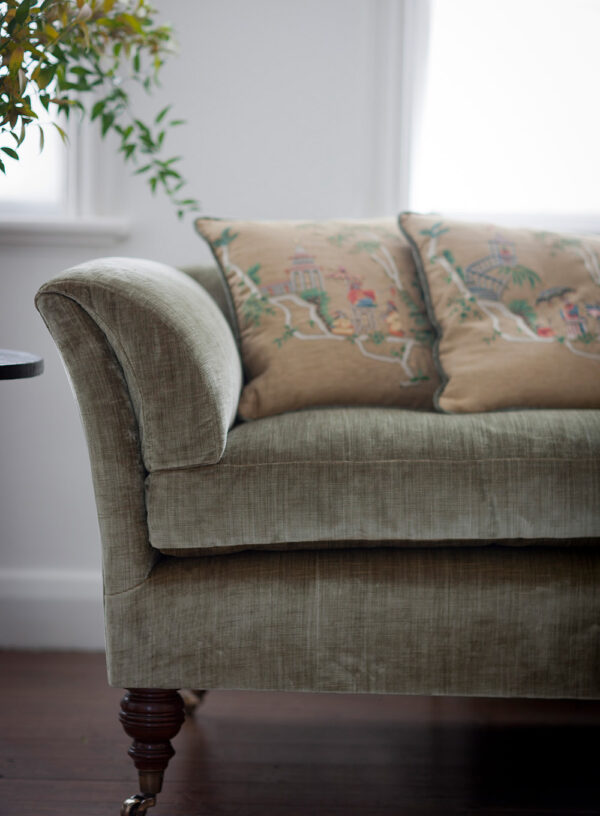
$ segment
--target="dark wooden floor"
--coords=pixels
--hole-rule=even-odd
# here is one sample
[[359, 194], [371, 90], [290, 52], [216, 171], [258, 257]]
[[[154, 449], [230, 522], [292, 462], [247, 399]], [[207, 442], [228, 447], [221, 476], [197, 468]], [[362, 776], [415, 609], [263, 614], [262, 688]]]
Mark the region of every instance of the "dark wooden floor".
[[[152, 813], [158, 816], [359, 816], [485, 815], [600, 814], [600, 703], [370, 696], [212, 692], [194, 717], [185, 723], [175, 743], [177, 754], [167, 771], [165, 789]], [[0, 816], [118, 816], [121, 799], [137, 790], [134, 773], [126, 753], [127, 741], [115, 717], [121, 692], [106, 686], [103, 655], [0, 652], [1, 727], [0, 732]]]

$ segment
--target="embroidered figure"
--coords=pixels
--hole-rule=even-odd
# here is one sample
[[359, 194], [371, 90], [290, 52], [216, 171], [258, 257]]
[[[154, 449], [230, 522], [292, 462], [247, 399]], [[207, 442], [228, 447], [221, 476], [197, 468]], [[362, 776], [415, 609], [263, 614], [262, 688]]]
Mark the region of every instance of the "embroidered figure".
[[345, 280], [348, 287], [348, 292], [347, 297], [351, 305], [354, 325], [355, 333], [359, 334], [375, 330], [375, 322], [374, 311], [377, 307], [375, 291], [371, 289], [363, 289], [362, 284], [362, 279], [357, 276], [351, 276], [344, 267], [340, 267], [337, 273], [332, 273], [329, 277]]
[[584, 319], [580, 316], [578, 305], [568, 301], [560, 312], [561, 316], [565, 322], [567, 327], [567, 337], [570, 339], [576, 339], [586, 334], [586, 325]]
[[338, 310], [333, 313], [333, 321], [330, 328], [332, 334], [344, 336], [352, 336], [355, 332], [353, 323], [347, 315], [342, 311]]
[[547, 338], [563, 334], [563, 328], [562, 323], [563, 315], [562, 313], [569, 299], [568, 296], [576, 291], [571, 287], [567, 286], [555, 286], [544, 290], [537, 296], [535, 304], [538, 309], [538, 325], [536, 331], [538, 336]]
[[388, 331], [391, 336], [398, 337], [402, 337], [406, 335], [402, 327], [402, 322], [396, 305], [390, 300], [387, 304], [386, 310], [384, 314], [384, 319], [388, 328]]

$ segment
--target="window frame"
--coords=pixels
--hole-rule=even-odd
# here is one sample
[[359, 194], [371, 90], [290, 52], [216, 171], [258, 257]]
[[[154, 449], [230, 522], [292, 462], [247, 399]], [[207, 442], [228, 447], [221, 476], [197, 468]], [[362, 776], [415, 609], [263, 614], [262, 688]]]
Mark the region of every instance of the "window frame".
[[96, 124], [74, 113], [66, 124], [61, 122], [67, 134], [68, 141], [65, 146], [64, 181], [64, 207], [60, 213], [50, 214], [46, 208], [31, 206], [18, 207], [16, 211], [10, 212], [9, 207], [0, 205], [0, 243], [14, 245], [80, 245], [91, 241], [96, 245], [108, 245], [128, 238], [131, 231], [130, 219], [121, 215], [113, 215], [115, 210], [117, 183], [117, 163], [113, 150], [101, 137]]

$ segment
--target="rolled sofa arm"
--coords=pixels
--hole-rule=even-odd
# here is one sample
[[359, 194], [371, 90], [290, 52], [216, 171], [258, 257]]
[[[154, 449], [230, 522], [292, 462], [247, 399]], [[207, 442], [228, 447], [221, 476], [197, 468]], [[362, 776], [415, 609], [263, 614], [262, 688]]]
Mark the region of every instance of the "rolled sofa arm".
[[160, 263], [128, 258], [104, 258], [72, 268], [42, 286], [36, 297], [36, 304], [62, 354], [78, 399], [89, 448], [103, 545], [106, 593], [121, 592], [145, 579], [158, 555], [148, 542], [144, 500], [145, 472], [167, 468], [218, 463], [224, 452], [227, 433], [235, 417], [242, 380], [240, 357], [227, 321], [211, 297], [187, 275]]

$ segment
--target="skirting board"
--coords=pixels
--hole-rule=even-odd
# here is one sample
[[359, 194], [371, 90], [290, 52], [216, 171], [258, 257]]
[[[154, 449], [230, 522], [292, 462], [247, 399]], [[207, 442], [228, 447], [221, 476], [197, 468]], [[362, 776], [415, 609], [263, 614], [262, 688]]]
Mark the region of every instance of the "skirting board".
[[0, 568], [0, 647], [23, 649], [104, 650], [104, 638], [101, 576], [99, 572], [91, 571], [11, 568]]

